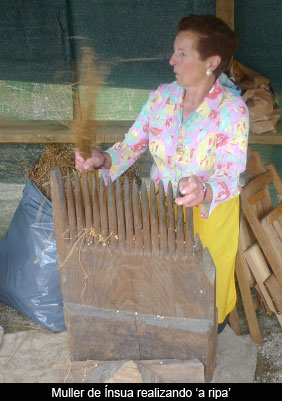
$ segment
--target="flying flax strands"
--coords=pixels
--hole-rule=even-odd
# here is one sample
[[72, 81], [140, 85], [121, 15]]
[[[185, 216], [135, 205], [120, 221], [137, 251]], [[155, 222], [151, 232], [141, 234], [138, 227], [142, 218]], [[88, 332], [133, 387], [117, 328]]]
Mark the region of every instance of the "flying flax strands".
[[80, 79], [78, 83], [79, 87], [79, 91], [76, 92], [77, 115], [70, 125], [70, 127], [74, 135], [75, 148], [85, 159], [91, 156], [92, 149], [94, 148], [96, 141], [96, 123], [94, 118], [96, 109], [97, 100], [100, 88], [104, 83], [104, 79], [108, 72], [108, 69], [103, 65], [98, 65], [97, 59], [93, 51], [90, 47], [83, 47], [81, 61], [79, 68]]

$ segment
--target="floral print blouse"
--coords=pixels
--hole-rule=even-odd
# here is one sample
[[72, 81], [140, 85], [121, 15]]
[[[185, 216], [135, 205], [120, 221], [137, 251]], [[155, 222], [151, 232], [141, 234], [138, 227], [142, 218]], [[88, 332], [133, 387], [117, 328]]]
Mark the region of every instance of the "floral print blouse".
[[248, 139], [249, 120], [247, 107], [240, 96], [236, 96], [217, 79], [201, 105], [182, 122], [183, 101], [185, 90], [175, 82], [161, 85], [151, 93], [147, 102], [143, 107], [139, 115], [122, 142], [117, 143], [107, 150], [112, 159], [112, 166], [110, 170], [102, 170], [102, 174], [110, 174], [113, 181], [133, 164], [148, 147], [154, 161], [150, 175], [157, 185], [162, 179], [165, 191], [170, 180], [175, 195], [180, 178], [195, 175], [211, 185], [213, 192], [213, 199], [211, 204], [202, 204], [201, 216], [207, 218], [217, 205], [240, 194], [239, 175], [245, 170]]

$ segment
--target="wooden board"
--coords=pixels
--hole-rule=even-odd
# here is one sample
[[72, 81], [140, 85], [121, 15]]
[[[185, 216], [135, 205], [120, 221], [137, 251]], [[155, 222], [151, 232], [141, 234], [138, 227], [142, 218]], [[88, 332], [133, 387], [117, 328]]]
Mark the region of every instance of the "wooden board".
[[69, 343], [71, 359], [76, 361], [92, 359], [105, 360], [119, 360], [126, 357], [134, 360], [159, 359], [162, 355], [164, 359], [178, 359], [183, 360], [197, 358], [205, 365], [206, 375], [210, 378], [212, 360], [213, 342], [213, 326], [208, 320], [162, 316], [122, 311], [115, 311], [78, 304], [72, 304], [65, 302], [64, 307], [67, 328], [70, 334]]
[[249, 133], [248, 142], [250, 144], [272, 145], [282, 145], [282, 120], [279, 120], [276, 128], [278, 132], [274, 133], [271, 133], [255, 134], [251, 132]]
[[[265, 307], [267, 313], [270, 314], [271, 312], [275, 313], [280, 323], [282, 323], [281, 315], [280, 306], [282, 302], [281, 298], [282, 294], [282, 288], [279, 283], [276, 277], [272, 274], [268, 267], [263, 254], [257, 243], [255, 244], [243, 253], [251, 270], [256, 280], [257, 284], [257, 290]], [[276, 299], [276, 305], [274, 302], [275, 298], [271, 292], [273, 288], [277, 297], [280, 299]], [[264, 283], [269, 283], [268, 288]]]
[[282, 204], [279, 204], [276, 208], [271, 211], [267, 216], [262, 219], [262, 225], [273, 244], [276, 249], [277, 253], [280, 254], [280, 255], [282, 259]]
[[[239, 246], [242, 253], [252, 246], [253, 243], [249, 233], [249, 228], [245, 219], [244, 215], [241, 215], [240, 220], [239, 242]], [[255, 283], [255, 279], [249, 267], [246, 264], [245, 273], [246, 277], [248, 281], [249, 285], [250, 288], [254, 287]]]
[[217, 0], [216, 3], [216, 16], [222, 19], [227, 24], [228, 24], [231, 29], [234, 30], [234, 0]]
[[264, 257], [262, 253], [258, 244], [253, 244], [249, 249], [244, 252], [244, 255], [248, 263], [255, 278], [257, 283], [262, 284], [269, 277], [271, 273], [268, 267]]
[[[271, 274], [264, 283], [267, 290], [271, 298], [277, 313], [282, 319], [282, 288], [279, 284], [279, 283], [274, 274]], [[281, 323], [281, 318], [280, 321]]]
[[144, 360], [135, 361], [131, 360], [113, 361], [90, 361], [62, 363], [55, 365], [52, 369], [53, 383], [204, 383], [204, 366], [199, 360]]
[[[46, 121], [38, 120], [0, 120], [0, 143], [74, 143], [74, 138], [68, 126], [70, 122], [68, 121], [44, 120]], [[118, 120], [114, 121], [110, 120], [99, 121], [98, 125], [97, 140], [98, 143], [114, 143], [122, 141], [125, 135], [134, 122], [133, 120]], [[249, 144], [278, 145], [282, 145], [282, 121], [280, 120], [277, 127], [278, 133], [249, 134]]]
[[[70, 125], [70, 121], [32, 120], [33, 121], [21, 120], [0, 120], [0, 143], [74, 143], [74, 137], [69, 127]], [[125, 134], [133, 123], [133, 121], [123, 120], [121, 121], [99, 121], [97, 124], [97, 128], [96, 141], [99, 143], [115, 143], [123, 140]]]
[[246, 315], [248, 322], [251, 337], [254, 342], [258, 344], [262, 344], [262, 339], [260, 331], [259, 326], [258, 320], [256, 316], [256, 309], [254, 305], [254, 301], [250, 290], [249, 281], [249, 276], [248, 272], [249, 268], [240, 246], [239, 245], [236, 261], [236, 277], [237, 277], [240, 290]]
[[264, 173], [260, 174], [243, 187], [241, 194], [241, 204], [245, 217], [251, 228], [264, 254], [281, 285], [282, 285], [282, 270], [280, 249], [282, 245], [272, 240], [272, 236], [267, 233], [266, 227], [270, 226], [266, 222], [265, 217], [271, 213], [273, 214], [271, 201], [269, 199], [269, 195], [267, 189], [268, 185], [274, 183], [276, 179], [272, 169], [267, 169]]
[[[259, 252], [256, 237], [243, 213], [240, 220], [240, 227], [239, 244], [236, 265], [236, 274], [249, 327], [251, 337], [253, 341], [259, 344], [262, 342], [256, 311], [259, 302], [266, 314], [271, 315], [271, 311], [259, 287], [263, 287], [263, 291], [267, 291], [267, 284], [268, 280], [272, 279], [271, 284], [273, 280], [273, 276], [265, 262], [262, 254], [259, 261], [257, 256], [255, 262], [252, 257], [253, 253]], [[261, 186], [261, 180], [259, 179], [256, 187], [251, 190], [249, 200], [243, 195], [244, 210], [248, 212], [249, 221], [253, 222], [253, 228], [259, 229], [259, 221], [258, 216], [263, 215], [272, 209], [272, 203], [268, 187]], [[278, 173], [273, 164], [263, 165], [260, 153], [248, 147], [247, 162], [245, 180], [247, 184], [265, 171], [265, 169], [269, 171], [267, 177], [272, 180], [278, 192], [282, 193], [282, 183]], [[248, 256], [249, 262], [252, 266], [258, 278], [258, 283], [247, 262], [246, 254]], [[251, 293], [251, 288], [256, 292], [256, 305], [253, 301], [253, 290]], [[276, 317], [281, 323], [281, 316], [277, 312]], [[249, 249], [255, 244], [255, 248]], [[274, 307], [276, 305], [272, 299]]]

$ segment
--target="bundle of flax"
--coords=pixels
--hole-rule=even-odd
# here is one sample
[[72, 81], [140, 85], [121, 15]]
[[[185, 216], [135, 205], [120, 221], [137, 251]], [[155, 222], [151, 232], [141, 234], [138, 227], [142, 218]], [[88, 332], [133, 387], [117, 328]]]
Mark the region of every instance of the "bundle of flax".
[[[93, 51], [90, 47], [83, 47], [82, 50], [81, 63], [79, 67], [80, 78], [79, 82], [80, 90], [75, 92], [76, 116], [69, 126], [74, 135], [75, 149], [86, 159], [91, 156], [93, 148], [99, 149], [99, 145], [96, 140], [96, 136], [97, 124], [94, 118], [95, 116], [97, 100], [101, 86], [105, 83], [105, 78], [108, 73], [108, 68], [103, 64], [98, 65], [98, 61]], [[134, 165], [125, 172], [121, 177], [121, 183], [122, 185], [126, 175], [132, 184], [134, 177], [139, 185], [141, 181], [138, 174], [139, 168]]]
[[[81, 61], [79, 68], [81, 77], [79, 81], [80, 91], [76, 90], [74, 94], [76, 101], [76, 116], [69, 126], [74, 135], [75, 150], [79, 151], [82, 156], [86, 159], [91, 156], [92, 149], [101, 147], [96, 143], [96, 122], [94, 118], [98, 94], [104, 78], [107, 72], [105, 67], [98, 67], [96, 58], [91, 48], [87, 47], [83, 47]], [[72, 179], [75, 167], [74, 152], [74, 148], [70, 146], [58, 145], [49, 145], [36, 165], [32, 166], [28, 172], [28, 178], [32, 180], [46, 197], [51, 201], [50, 170], [58, 166], [61, 170], [64, 177], [69, 170]], [[122, 184], [126, 175], [132, 184], [134, 177], [139, 184], [141, 179], [138, 176], [136, 166], [131, 166], [121, 177]]]
[[[82, 50], [81, 62], [79, 68], [81, 79], [75, 85], [81, 87], [80, 94], [77, 88], [74, 94], [77, 106], [75, 119], [69, 125], [70, 128], [74, 135], [75, 149], [78, 150], [85, 159], [91, 156], [91, 152], [96, 142], [96, 126], [93, 117], [95, 112], [98, 93], [100, 87], [104, 76], [106, 72], [105, 69], [97, 68], [95, 55], [91, 48], [85, 46]], [[74, 152], [74, 148], [70, 146], [53, 144], [47, 147], [46, 151], [42, 155], [38, 163], [30, 168], [28, 172], [28, 178], [34, 181], [37, 186], [46, 197], [51, 201], [50, 173], [52, 168], [59, 167], [64, 177], [69, 171], [72, 178], [75, 167]]]
[[35, 165], [31, 166], [27, 173], [28, 174], [28, 178], [34, 182], [42, 193], [51, 201], [51, 194], [50, 173], [53, 167], [58, 167], [62, 170], [62, 175], [65, 176], [68, 170], [72, 174], [75, 167], [74, 153], [72, 147], [63, 145], [51, 144], [53, 145], [48, 145], [46, 149], [39, 160]]
[[74, 93], [76, 108], [76, 114], [74, 120], [70, 123], [70, 128], [74, 135], [75, 147], [85, 159], [91, 156], [92, 149], [95, 147], [96, 141], [96, 131], [97, 127], [95, 117], [97, 98], [101, 87], [104, 82], [104, 78], [108, 72], [105, 66], [98, 66], [97, 60], [92, 49], [88, 47], [83, 47], [82, 50], [81, 62], [79, 68], [80, 79], [78, 87]]

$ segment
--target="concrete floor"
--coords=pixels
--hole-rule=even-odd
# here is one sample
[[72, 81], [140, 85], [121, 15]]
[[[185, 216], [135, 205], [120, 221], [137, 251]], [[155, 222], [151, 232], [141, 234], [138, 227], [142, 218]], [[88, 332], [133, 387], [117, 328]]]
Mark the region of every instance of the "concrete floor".
[[[0, 349], [0, 383], [34, 383], [55, 382], [52, 368], [59, 363], [69, 366], [70, 361], [67, 343], [67, 332], [53, 333], [38, 329], [17, 331], [17, 332], [5, 334]], [[256, 367], [257, 353], [255, 345], [251, 341], [249, 335], [237, 336], [228, 325], [218, 337], [218, 350], [215, 370], [212, 383], [252, 383]]]

